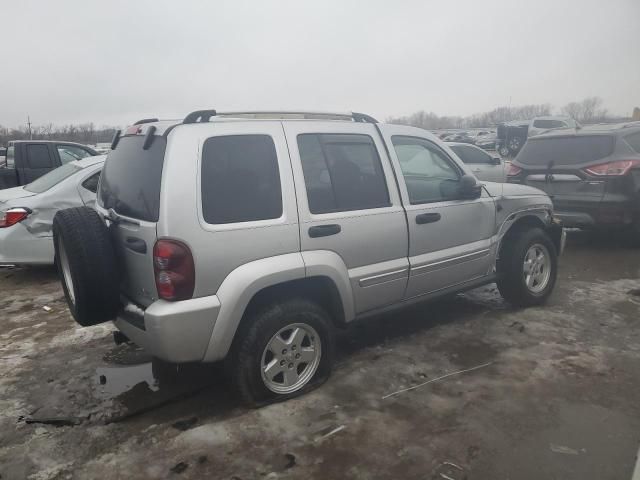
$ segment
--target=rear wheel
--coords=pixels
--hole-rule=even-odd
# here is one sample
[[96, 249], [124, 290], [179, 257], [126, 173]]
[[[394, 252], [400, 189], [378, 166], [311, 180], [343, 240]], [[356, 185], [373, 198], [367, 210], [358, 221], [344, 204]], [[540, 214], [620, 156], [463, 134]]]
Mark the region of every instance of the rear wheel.
[[530, 306], [543, 304], [552, 292], [555, 284], [557, 273], [557, 255], [554, 244], [546, 233], [537, 227], [515, 231], [503, 240], [504, 244], [501, 250], [498, 265], [499, 278], [497, 282], [498, 288], [501, 294], [507, 301], [515, 306]]
[[521, 148], [523, 144], [522, 138], [518, 137], [514, 137], [510, 139], [509, 140], [508, 145], [508, 149], [510, 153], [514, 156], [518, 153]]
[[119, 297], [119, 278], [115, 253], [105, 224], [95, 211], [86, 207], [61, 210], [54, 216], [53, 230], [56, 264], [69, 308], [75, 320], [82, 326], [89, 326], [111, 320], [115, 317], [120, 304]]
[[232, 362], [230, 366], [234, 384], [244, 402], [255, 406], [288, 399], [309, 391], [323, 383], [330, 375], [334, 354], [334, 339], [331, 322], [327, 313], [316, 304], [305, 299], [294, 299], [271, 305], [252, 315], [247, 320], [249, 326], [240, 334], [243, 335], [233, 353]]

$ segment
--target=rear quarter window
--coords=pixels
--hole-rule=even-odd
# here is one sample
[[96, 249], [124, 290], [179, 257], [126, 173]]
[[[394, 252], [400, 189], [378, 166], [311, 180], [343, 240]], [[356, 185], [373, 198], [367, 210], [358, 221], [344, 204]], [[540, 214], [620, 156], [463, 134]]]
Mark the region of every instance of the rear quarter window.
[[232, 135], [207, 138], [203, 146], [201, 173], [201, 187], [202, 209], [205, 222], [212, 224], [221, 224], [265, 220], [279, 218], [283, 213], [281, 186], [276, 149], [272, 138], [267, 135]]
[[548, 166], [552, 161], [554, 165], [575, 165], [588, 163], [599, 160], [610, 155], [613, 151], [614, 145], [614, 137], [609, 135], [596, 135], [590, 136], [582, 135], [567, 137], [561, 136], [541, 137], [529, 139], [516, 157], [516, 161], [524, 165], [541, 166]]

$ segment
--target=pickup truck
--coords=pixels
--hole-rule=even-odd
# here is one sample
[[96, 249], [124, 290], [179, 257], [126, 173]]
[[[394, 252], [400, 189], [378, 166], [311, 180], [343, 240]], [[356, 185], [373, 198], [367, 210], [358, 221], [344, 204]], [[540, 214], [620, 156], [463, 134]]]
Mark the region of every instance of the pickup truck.
[[86, 157], [98, 155], [96, 151], [85, 145], [69, 142], [34, 140], [27, 140], [23, 141], [10, 141], [7, 146], [5, 162], [0, 162], [0, 189], [4, 189], [28, 184], [39, 177], [60, 166], [69, 162], [79, 160]]

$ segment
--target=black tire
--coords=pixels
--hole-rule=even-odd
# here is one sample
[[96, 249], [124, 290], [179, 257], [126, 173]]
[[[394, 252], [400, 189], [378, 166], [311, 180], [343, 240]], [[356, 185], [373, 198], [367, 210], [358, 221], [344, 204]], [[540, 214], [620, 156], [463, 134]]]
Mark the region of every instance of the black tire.
[[106, 226], [95, 210], [85, 207], [64, 209], [56, 213], [53, 223], [53, 236], [55, 251], [55, 261], [69, 308], [76, 322], [83, 326], [90, 326], [114, 319], [120, 306], [119, 293], [119, 277], [115, 252]]
[[[239, 330], [237, 334], [241, 335], [233, 351], [229, 368], [233, 383], [242, 401], [249, 406], [257, 407], [270, 403], [287, 400], [305, 393], [321, 385], [330, 375], [335, 357], [335, 339], [332, 325], [328, 313], [315, 303], [302, 298], [298, 298], [275, 303], [250, 315], [246, 320], [245, 328]], [[321, 353], [319, 363], [312, 377], [296, 391], [288, 393], [276, 393], [269, 389], [262, 377], [262, 358], [268, 343], [279, 331], [292, 324], [302, 324], [312, 327], [320, 338]]]
[[[503, 298], [513, 305], [519, 307], [523, 307], [539, 305], [545, 302], [552, 292], [556, 281], [557, 273], [557, 254], [556, 249], [552, 241], [544, 231], [538, 228], [527, 228], [508, 233], [508, 236], [504, 239], [498, 263], [498, 275], [497, 286]], [[533, 291], [527, 285], [525, 278], [524, 265], [525, 257], [530, 248], [535, 245], [542, 245], [548, 252], [550, 263], [549, 277], [544, 288], [539, 291]]]

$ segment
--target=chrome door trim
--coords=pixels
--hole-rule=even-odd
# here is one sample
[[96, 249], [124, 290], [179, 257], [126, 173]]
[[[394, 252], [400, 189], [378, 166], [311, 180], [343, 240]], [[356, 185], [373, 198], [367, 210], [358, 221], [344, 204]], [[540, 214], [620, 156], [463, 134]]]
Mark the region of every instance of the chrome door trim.
[[474, 252], [443, 260], [439, 261], [411, 267], [410, 275], [415, 276], [420, 275], [444, 268], [474, 260], [481, 258], [490, 254], [491, 249], [484, 249], [479, 251]]
[[376, 285], [390, 281], [399, 279], [406, 278], [408, 272], [408, 268], [401, 269], [385, 273], [362, 278], [358, 282], [359, 286], [364, 288], [371, 286]]

